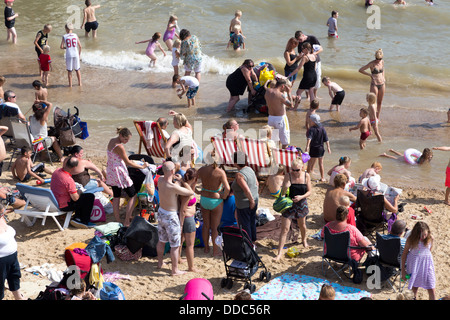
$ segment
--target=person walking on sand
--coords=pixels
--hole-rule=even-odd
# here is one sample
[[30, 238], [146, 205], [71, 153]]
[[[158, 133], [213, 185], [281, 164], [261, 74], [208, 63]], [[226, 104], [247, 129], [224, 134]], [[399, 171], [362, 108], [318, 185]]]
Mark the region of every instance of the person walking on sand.
[[174, 182], [181, 179], [181, 175], [175, 175], [176, 165], [171, 161], [166, 161], [162, 168], [164, 175], [159, 178], [158, 185], [160, 204], [158, 211], [158, 238], [157, 249], [158, 269], [162, 269], [165, 264], [163, 261], [163, 257], [166, 243], [169, 242], [171, 247], [170, 252], [172, 267], [172, 276], [184, 274], [185, 272], [178, 269], [179, 253], [181, 242], [181, 230], [180, 221], [178, 215], [178, 196], [191, 197], [195, 194], [191, 189], [187, 189]]
[[373, 131], [377, 138], [379, 142], [382, 142], [382, 138], [379, 129], [379, 121], [377, 117], [376, 96], [375, 94], [371, 92], [366, 95], [366, 100], [368, 103], [368, 107], [370, 124], [373, 130]]
[[83, 29], [84, 26], [85, 32], [85, 36], [88, 37], [92, 29], [92, 34], [93, 38], [96, 38], [97, 36], [98, 23], [95, 16], [95, 10], [101, 7], [100, 5], [92, 5], [90, 0], [86, 0], [85, 2], [86, 8], [83, 9], [83, 20], [82, 24], [80, 28]]

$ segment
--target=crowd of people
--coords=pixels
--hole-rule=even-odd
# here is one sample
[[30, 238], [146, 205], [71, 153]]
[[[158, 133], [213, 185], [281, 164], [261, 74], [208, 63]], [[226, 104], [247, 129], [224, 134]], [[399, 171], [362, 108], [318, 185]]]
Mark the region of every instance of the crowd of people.
[[[325, 148], [331, 153], [328, 135], [316, 111], [319, 106], [317, 95], [321, 84], [326, 85], [331, 98], [330, 111], [334, 106], [338, 112], [345, 96], [344, 89], [328, 77], [322, 77], [320, 53], [324, 51], [316, 37], [298, 31], [288, 41], [284, 54], [286, 61], [284, 74], [265, 84], [265, 98], [268, 109], [267, 131], [278, 130], [279, 139], [274, 145], [283, 149], [291, 145], [289, 122], [286, 110], [299, 108], [305, 91], [310, 107], [305, 118], [307, 143], [305, 150], [311, 158], [306, 164], [299, 156], [289, 168], [280, 166], [277, 172], [268, 178], [268, 187], [273, 198], [290, 197], [293, 205], [283, 213], [278, 249], [274, 261], [283, 259], [287, 233], [293, 220], [299, 225], [302, 246], [308, 248], [306, 221], [309, 211], [307, 199], [313, 192], [311, 175], [317, 162], [321, 181], [330, 183], [323, 202], [323, 224], [333, 233], [350, 232], [352, 245], [369, 248], [373, 245], [357, 228], [355, 213], [351, 205], [358, 199], [347, 187], [351, 179], [356, 180], [350, 171], [351, 159], [344, 156], [339, 159], [339, 163], [326, 173], [323, 162]], [[260, 193], [258, 177], [248, 162], [248, 155], [241, 151], [233, 153], [233, 166], [237, 169], [231, 181], [212, 153], [208, 156], [215, 161], [196, 168], [192, 166], [193, 128], [184, 114], [170, 110], [175, 130], [168, 135], [164, 150], [166, 155], [157, 184], [159, 196], [158, 217], [158, 268], [165, 268], [163, 257], [166, 243], [170, 243], [171, 272], [173, 276], [186, 273], [179, 268], [182, 242], [186, 241], [185, 252], [189, 271], [196, 272], [194, 253], [196, 206], [200, 208], [203, 221], [202, 237], [205, 252], [210, 252], [210, 236], [212, 240], [212, 256], [221, 256], [220, 248], [215, 242], [221, 226], [225, 224], [238, 224], [246, 231], [252, 241], [256, 241], [256, 220]], [[12, 165], [13, 178], [24, 183], [32, 178], [45, 182], [39, 174], [43, 172], [51, 175], [50, 187], [62, 211], [75, 211], [70, 225], [79, 228], [91, 228], [90, 216], [94, 203], [94, 194], [82, 192], [76, 185], [101, 187], [112, 200], [114, 220], [130, 226], [138, 190], [130, 176], [128, 168], [147, 169], [150, 163], [130, 160], [124, 145], [130, 140], [132, 133], [128, 128], [118, 128], [116, 136], [110, 139], [106, 146], [107, 156], [106, 170], [102, 171], [90, 161], [83, 158], [83, 149], [79, 146], [70, 147], [69, 155], [64, 157], [57, 138], [48, 134], [48, 117], [52, 109], [52, 103], [48, 101], [47, 92], [51, 62], [47, 40], [52, 28], [48, 23], [36, 36], [35, 46], [39, 59], [41, 81], [35, 81], [36, 96], [29, 122], [32, 139], [42, 139], [47, 147], [52, 147], [61, 163], [61, 167], [52, 172], [42, 164], [35, 165], [31, 159], [32, 150], [23, 147], [20, 157]], [[177, 16], [171, 16], [162, 39], [172, 53], [174, 72], [172, 86], [180, 85], [179, 98], [186, 94], [188, 107], [195, 106], [195, 98], [201, 82], [202, 56], [200, 40], [185, 29], [177, 32]], [[423, 222], [418, 222], [404, 242], [401, 258], [402, 278], [411, 273], [410, 287], [416, 295], [418, 287], [427, 289], [431, 300], [435, 298], [435, 280], [431, 248], [433, 240], [429, 227]], [[349, 130], [360, 130], [360, 146], [363, 150], [372, 129], [380, 142], [379, 123], [386, 82], [382, 49], [375, 51], [375, 59], [358, 70], [371, 78], [370, 91], [367, 95], [368, 108], [360, 109], [361, 121]], [[7, 209], [0, 205], [0, 298], [3, 298], [5, 278], [16, 299], [21, 299], [15, 233], [3, 217]], [[247, 58], [227, 79], [226, 86], [231, 94], [226, 111], [232, 111], [243, 94], [248, 91], [250, 100], [256, 93], [253, 83], [259, 80], [254, 69], [255, 63]], [[69, 86], [72, 86], [72, 72], [75, 71], [81, 87], [80, 56], [82, 45], [71, 24], [67, 24], [60, 48], [65, 49]], [[363, 196], [375, 196], [380, 190], [380, 164], [376, 162], [358, 178], [364, 187]], [[231, 43], [235, 51], [245, 46], [241, 20], [242, 12], [237, 10], [229, 28]], [[96, 7], [86, 0], [83, 23], [87, 35], [97, 36]], [[156, 65], [157, 59], [154, 50], [158, 48], [167, 55], [160, 43], [161, 33], [156, 32], [151, 39], [135, 43], [149, 43], [146, 52], [152, 66]], [[4, 77], [0, 77], [0, 87], [4, 104], [15, 109], [17, 117], [27, 121], [16, 102], [16, 94], [10, 90], [3, 92]], [[19, 16], [12, 11], [13, 0], [6, 0], [8, 38], [17, 39], [13, 20]], [[327, 23], [329, 37], [337, 38], [338, 11], [333, 11]], [[224, 137], [236, 137], [239, 124], [234, 118], [224, 124]], [[386, 212], [397, 213], [399, 209], [399, 195], [391, 202], [386, 198], [383, 204]], [[416, 164], [422, 164], [431, 160], [431, 150], [423, 151]], [[368, 250], [352, 249], [351, 257], [358, 262]], [[445, 203], [449, 205], [450, 162], [447, 169], [446, 194]], [[124, 220], [120, 213], [120, 199], [127, 196]], [[334, 295], [331, 289], [324, 286], [321, 296], [333, 299]], [[293, 85], [301, 68], [303, 74], [297, 90], [293, 91]], [[0, 161], [6, 158], [5, 146], [0, 138]], [[179, 76], [179, 64], [182, 59], [185, 72], [184, 76]], [[93, 180], [88, 171], [94, 171], [99, 178]], [[434, 150], [449, 150], [449, 147], [435, 147]], [[24, 204], [17, 199], [14, 208]], [[403, 232], [392, 231], [395, 236], [401, 236]], [[1, 136], [7, 129], [0, 127]]]

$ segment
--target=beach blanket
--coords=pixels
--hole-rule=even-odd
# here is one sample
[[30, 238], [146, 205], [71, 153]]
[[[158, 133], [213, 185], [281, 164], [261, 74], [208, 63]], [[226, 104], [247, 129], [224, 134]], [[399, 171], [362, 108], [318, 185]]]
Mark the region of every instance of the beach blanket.
[[266, 285], [251, 295], [254, 300], [318, 300], [321, 288], [323, 284], [327, 284], [333, 286], [336, 293], [335, 300], [359, 300], [363, 297], [368, 297], [372, 296], [369, 292], [355, 288], [343, 286], [326, 280], [309, 276], [287, 273], [272, 280]]
[[[270, 239], [274, 240], [279, 241], [281, 229], [281, 215], [274, 215], [275, 219], [266, 223], [261, 226], [257, 226], [256, 231], [256, 236], [257, 240]], [[297, 221], [292, 221], [290, 228], [286, 237], [286, 243], [297, 242], [299, 234], [299, 229]]]

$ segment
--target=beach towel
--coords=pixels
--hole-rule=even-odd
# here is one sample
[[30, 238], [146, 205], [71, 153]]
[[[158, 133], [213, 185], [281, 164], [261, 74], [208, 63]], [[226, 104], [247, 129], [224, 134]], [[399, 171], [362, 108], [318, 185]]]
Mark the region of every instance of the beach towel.
[[[279, 241], [281, 229], [281, 215], [275, 215], [273, 220], [270, 221], [261, 226], [257, 226], [256, 230], [256, 234], [257, 240], [270, 239], [277, 241]], [[298, 240], [299, 232], [299, 228], [297, 222], [293, 221], [288, 232], [286, 239], [286, 243], [294, 242]]]
[[152, 127], [153, 121], [145, 121], [145, 136], [146, 142], [149, 148], [151, 148], [153, 143], [153, 136], [154, 138]]
[[343, 286], [335, 283], [331, 283], [326, 280], [309, 276], [287, 273], [274, 279], [257, 291], [252, 294], [252, 298], [255, 300], [318, 300], [322, 285], [325, 284], [331, 285], [336, 291], [335, 300], [359, 300], [363, 297], [368, 297], [372, 296], [369, 292], [355, 288]]

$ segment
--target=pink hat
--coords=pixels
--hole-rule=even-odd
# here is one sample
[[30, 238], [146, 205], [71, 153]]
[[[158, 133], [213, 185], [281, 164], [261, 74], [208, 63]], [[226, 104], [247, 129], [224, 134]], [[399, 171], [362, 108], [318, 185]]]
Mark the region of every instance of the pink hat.
[[14, 2], [14, 0], [5, 0], [5, 2], [4, 0], [5, 4], [9, 2]]

